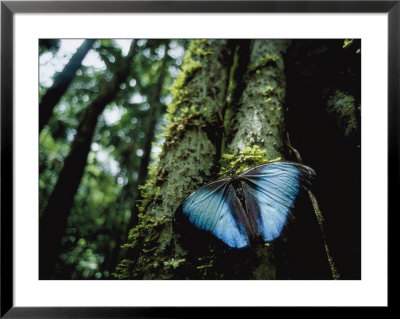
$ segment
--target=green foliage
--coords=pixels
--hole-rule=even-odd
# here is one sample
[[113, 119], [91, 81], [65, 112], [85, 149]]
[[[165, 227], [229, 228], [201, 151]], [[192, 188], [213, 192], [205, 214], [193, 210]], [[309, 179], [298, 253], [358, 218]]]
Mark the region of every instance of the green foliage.
[[354, 135], [358, 133], [360, 124], [358, 123], [357, 114], [360, 110], [360, 106], [357, 107], [355, 99], [352, 95], [339, 90], [335, 91], [331, 93], [327, 100], [327, 109], [328, 113], [334, 117], [345, 136], [349, 136]]
[[[107, 106], [105, 111], [99, 118], [82, 180], [75, 196], [73, 209], [70, 213], [66, 230], [62, 240], [62, 249], [56, 269], [56, 279], [111, 279], [116, 266], [125, 253], [120, 247], [128, 235], [128, 224], [138, 189], [136, 184], [142, 156], [140, 151], [144, 149], [145, 133], [149, 116], [152, 112], [149, 95], [157, 81], [163, 57], [168, 51], [170, 40], [138, 40], [133, 65], [133, 72], [128, 77], [126, 83], [122, 84], [116, 98]], [[124, 57], [121, 47], [112, 39], [96, 41], [91, 53], [98, 56], [100, 62], [95, 65], [85, 65], [80, 68], [69, 88], [56, 107], [52, 117], [41, 133], [39, 140], [39, 211], [42, 212], [55, 185], [85, 109], [102, 89], [102, 81], [112, 79], [114, 72], [118, 69], [120, 60]], [[165, 99], [168, 93], [167, 89], [174, 77], [166, 71], [161, 97]], [[175, 68], [179, 67], [180, 62], [178, 57], [172, 59], [168, 54], [165, 60], [168, 67]], [[48, 88], [41, 84], [38, 94], [43, 95]], [[174, 41], [174, 46], [179, 48], [182, 42]], [[160, 138], [153, 142], [158, 145]], [[104, 62], [103, 68], [100, 61]]]
[[63, 161], [69, 150], [69, 145], [53, 138], [46, 127], [42, 132], [39, 139], [39, 172], [40, 176], [39, 183], [39, 211], [40, 217], [47, 204], [47, 201], [57, 181], [58, 174], [61, 170], [63, 165]]
[[44, 53], [49, 52], [54, 54], [59, 48], [60, 44], [60, 40], [58, 39], [40, 39], [39, 42], [39, 55], [41, 55]]

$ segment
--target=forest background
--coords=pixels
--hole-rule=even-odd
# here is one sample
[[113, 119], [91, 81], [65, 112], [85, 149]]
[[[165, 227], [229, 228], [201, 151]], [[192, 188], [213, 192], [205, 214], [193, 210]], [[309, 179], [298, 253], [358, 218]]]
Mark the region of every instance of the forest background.
[[[173, 39], [97, 40], [41, 39], [39, 45], [39, 226], [39, 279], [338, 279], [361, 279], [361, 159], [360, 130], [361, 44], [359, 40], [180, 40]], [[188, 238], [175, 233], [172, 223], [175, 210], [186, 196], [199, 187], [215, 179], [234, 162], [247, 166], [274, 158], [302, 161], [317, 171], [311, 194], [299, 200], [295, 213], [295, 219], [286, 234], [276, 242], [255, 252], [247, 250], [228, 250], [205, 235], [194, 233], [196, 245], [187, 247]]]

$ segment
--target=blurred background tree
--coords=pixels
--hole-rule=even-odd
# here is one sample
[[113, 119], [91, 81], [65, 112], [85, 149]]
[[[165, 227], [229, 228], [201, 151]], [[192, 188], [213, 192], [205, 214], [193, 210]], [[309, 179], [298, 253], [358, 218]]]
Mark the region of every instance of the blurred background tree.
[[[52, 86], [46, 90], [46, 93], [41, 98], [39, 106], [40, 113], [39, 120], [39, 131], [43, 130], [43, 126], [47, 123], [53, 112], [54, 107], [57, 104], [68, 88], [71, 82], [75, 76], [76, 72], [80, 67], [82, 61], [92, 46], [95, 40], [93, 39], [87, 39], [82, 43], [63, 70], [54, 77], [54, 81]], [[57, 49], [58, 42], [54, 41], [44, 42], [40, 47], [43, 50], [47, 49], [51, 51]]]
[[[124, 252], [120, 248], [122, 242], [127, 239], [128, 230], [135, 221], [136, 198], [139, 194], [138, 187], [146, 179], [148, 166], [159, 150], [157, 144], [164, 140], [155, 138], [162, 127], [166, 101], [170, 100], [168, 88], [179, 69], [186, 41], [150, 40], [96, 40], [84, 59], [65, 93], [55, 107], [52, 115], [40, 134], [39, 158], [41, 163], [39, 168], [41, 256], [41, 278], [74, 279], [108, 279]], [[40, 40], [40, 99], [53, 87], [56, 80], [74, 57], [76, 48], [85, 45], [84, 41], [68, 40]], [[93, 132], [85, 135], [79, 133], [85, 120]], [[82, 177], [78, 172], [79, 164], [76, 157], [71, 157], [75, 148], [82, 164]], [[76, 146], [77, 142], [88, 144], [87, 154]], [[67, 180], [73, 179], [78, 190], [73, 190]], [[124, 73], [116, 83], [117, 73]], [[110, 92], [105, 100], [105, 91]], [[59, 45], [49, 46], [49, 42]], [[97, 109], [91, 112], [94, 104]], [[53, 247], [46, 249], [50, 243]], [[57, 183], [61, 189], [57, 191]]]
[[[61, 96], [54, 104], [47, 120], [39, 107], [41, 124], [39, 152], [40, 279], [140, 279], [145, 278], [236, 279], [332, 279], [321, 236], [309, 199], [296, 210], [296, 221], [288, 234], [278, 241], [274, 254], [260, 252], [251, 257], [247, 251], [225, 253], [207, 239], [195, 253], [178, 240], [170, 222], [176, 208], [184, 197], [206, 182], [215, 179], [224, 153], [245, 147], [265, 149], [271, 159], [279, 156], [297, 161], [291, 144], [299, 151], [304, 162], [317, 170], [317, 176], [313, 189], [325, 219], [326, 238], [342, 279], [359, 279], [361, 275], [360, 248], [360, 40], [294, 40], [280, 43], [266, 40], [110, 40], [73, 40], [41, 39], [39, 45], [40, 72], [39, 103], [54, 90], [70, 64], [78, 66]], [[260, 130], [252, 132], [247, 125], [253, 126], [252, 118], [261, 112], [266, 116]]]

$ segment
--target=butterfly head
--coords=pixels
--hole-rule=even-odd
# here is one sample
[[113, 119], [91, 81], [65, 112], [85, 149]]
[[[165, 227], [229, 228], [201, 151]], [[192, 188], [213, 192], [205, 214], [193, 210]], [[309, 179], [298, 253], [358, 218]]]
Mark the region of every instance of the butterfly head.
[[228, 171], [227, 172], [227, 176], [230, 176], [228, 177], [234, 180], [238, 180], [239, 178], [238, 174], [237, 174], [236, 170], [232, 169]]

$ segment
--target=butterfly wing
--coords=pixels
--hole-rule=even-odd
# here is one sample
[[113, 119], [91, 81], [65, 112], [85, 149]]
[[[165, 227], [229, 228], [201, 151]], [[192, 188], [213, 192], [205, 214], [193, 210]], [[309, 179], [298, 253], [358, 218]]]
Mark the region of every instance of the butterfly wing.
[[290, 215], [290, 211], [301, 188], [308, 189], [315, 174], [313, 170], [307, 166], [292, 162], [285, 162], [274, 162], [257, 166], [247, 171], [240, 175], [246, 200], [246, 206], [249, 212], [251, 212], [256, 220], [259, 229], [265, 242], [271, 241], [280, 236], [282, 230], [286, 224]]
[[217, 181], [204, 186], [187, 197], [182, 204], [182, 213], [187, 216], [190, 222], [200, 229], [208, 231], [212, 233], [230, 247], [241, 248], [248, 246], [248, 241], [243, 220], [245, 213], [237, 197], [229, 179]]

